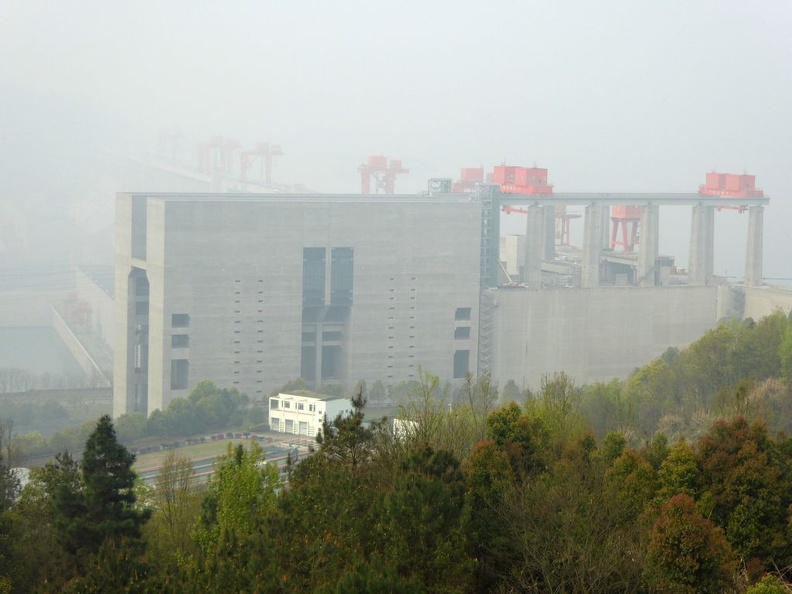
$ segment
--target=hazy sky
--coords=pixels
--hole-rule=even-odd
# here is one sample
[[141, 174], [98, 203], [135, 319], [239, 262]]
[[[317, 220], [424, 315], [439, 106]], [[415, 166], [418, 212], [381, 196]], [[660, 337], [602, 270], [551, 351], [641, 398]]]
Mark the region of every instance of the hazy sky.
[[[695, 191], [708, 170], [753, 173], [772, 201], [765, 218], [765, 276], [792, 277], [788, 228], [792, 222], [792, 1], [651, 1], [506, 1], [470, 2], [427, 0], [417, 2], [260, 0], [227, 2], [172, 1], [142, 2], [0, 0], [0, 85], [6, 89], [36, 92], [91, 105], [141, 130], [178, 129], [196, 141], [214, 134], [279, 143], [285, 153], [275, 167], [275, 181], [304, 184], [319, 191], [358, 191], [357, 164], [373, 153], [401, 159], [412, 172], [397, 181], [397, 191], [419, 192], [429, 176], [455, 177], [461, 167], [504, 163], [545, 166], [558, 191]], [[742, 274], [746, 215], [718, 215], [716, 271]], [[675, 253], [684, 265], [690, 216], [664, 212], [660, 251]]]

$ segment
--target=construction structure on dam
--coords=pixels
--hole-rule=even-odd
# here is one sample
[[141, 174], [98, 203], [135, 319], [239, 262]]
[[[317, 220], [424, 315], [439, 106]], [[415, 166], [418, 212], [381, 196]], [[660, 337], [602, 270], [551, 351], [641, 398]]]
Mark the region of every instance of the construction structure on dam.
[[[359, 166], [362, 195], [333, 195], [294, 193], [119, 193], [116, 212], [114, 414], [159, 409], [203, 379], [238, 388], [255, 398], [286, 381], [300, 376], [314, 389], [380, 380], [387, 386], [416, 379], [421, 368], [450, 380], [488, 371], [501, 384], [510, 379], [525, 387], [536, 387], [544, 374], [565, 370], [580, 383], [621, 377], [669, 348], [687, 345], [722, 319], [785, 303], [786, 295], [769, 296], [762, 286], [762, 220], [769, 198], [756, 188], [754, 176], [711, 173], [695, 193], [556, 193], [545, 168], [498, 166], [486, 176], [483, 169], [464, 169], [458, 181], [435, 177], [421, 195], [396, 195], [395, 176], [406, 171], [400, 161], [378, 156]], [[747, 211], [748, 236], [745, 282], [738, 288], [713, 275], [715, 218], [719, 209]], [[692, 211], [689, 267], [682, 271], [671, 256], [659, 254], [659, 209], [666, 206], [688, 206]], [[499, 231], [502, 212], [525, 215], [525, 232], [512, 247]], [[569, 222], [582, 216], [567, 209], [583, 205], [583, 247], [569, 246]], [[268, 182], [269, 168], [264, 160], [261, 177]]]

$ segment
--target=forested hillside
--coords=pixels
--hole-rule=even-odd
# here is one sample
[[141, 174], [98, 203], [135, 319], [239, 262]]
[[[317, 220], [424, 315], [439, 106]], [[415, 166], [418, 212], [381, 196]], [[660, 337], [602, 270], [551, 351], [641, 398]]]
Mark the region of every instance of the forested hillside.
[[500, 398], [487, 377], [472, 378], [453, 394], [427, 373], [412, 387], [395, 432], [390, 421], [365, 419], [365, 394], [353, 396], [354, 414], [327, 421], [312, 455], [291, 467], [285, 478], [265, 462], [258, 446], [230, 448], [207, 487], [197, 487], [189, 462], [172, 453], [163, 468], [155, 491], [132, 485], [131, 456], [117, 441], [111, 421], [104, 417], [89, 436], [81, 462], [65, 455], [33, 473], [32, 481], [14, 504], [14, 478], [4, 472], [0, 550], [0, 592], [230, 592], [325, 593], [390, 592], [682, 593], [699, 594], [733, 592], [756, 594], [790, 592], [784, 581], [792, 564], [792, 440], [785, 434], [792, 419], [788, 385], [792, 368], [792, 322], [779, 312], [759, 322], [724, 323], [682, 352], [670, 351], [634, 373], [628, 380], [578, 388], [564, 373], [547, 378], [538, 392], [521, 394], [514, 384], [504, 386]]

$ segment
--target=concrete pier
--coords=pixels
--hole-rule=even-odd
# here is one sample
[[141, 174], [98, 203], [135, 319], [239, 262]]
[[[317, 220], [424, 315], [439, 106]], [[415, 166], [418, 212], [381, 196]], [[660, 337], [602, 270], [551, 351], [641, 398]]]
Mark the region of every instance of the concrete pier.
[[656, 285], [656, 260], [659, 254], [659, 207], [655, 205], [644, 205], [642, 209], [640, 226], [641, 234], [639, 247], [636, 285], [643, 287], [651, 287]]
[[747, 251], [745, 275], [745, 286], [761, 286], [763, 275], [763, 206], [751, 206], [748, 211], [749, 215], [748, 226]]
[[542, 279], [542, 262], [546, 255], [547, 248], [546, 241], [546, 226], [545, 211], [554, 207], [537, 206], [533, 205], [527, 208], [525, 255], [525, 265], [523, 282], [531, 288], [540, 288]]
[[581, 273], [581, 287], [586, 288], [598, 287], [600, 280], [600, 258], [605, 232], [603, 210], [608, 211], [607, 205], [591, 204], [585, 208], [583, 257]]
[[688, 285], [695, 286], [706, 286], [713, 276], [714, 266], [714, 219], [715, 207], [708, 205], [693, 205], [692, 216], [690, 251], [688, 270]]
[[544, 208], [544, 214], [543, 255], [543, 259], [551, 261], [555, 259], [555, 224], [556, 220], [555, 215], [555, 206], [551, 205], [546, 205]]

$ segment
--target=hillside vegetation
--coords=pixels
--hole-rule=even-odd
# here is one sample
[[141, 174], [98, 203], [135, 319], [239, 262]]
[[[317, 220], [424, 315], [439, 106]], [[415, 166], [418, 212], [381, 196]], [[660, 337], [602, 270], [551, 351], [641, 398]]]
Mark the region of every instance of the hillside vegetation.
[[785, 435], [792, 420], [788, 385], [792, 368], [792, 323], [780, 311], [758, 322], [726, 322], [683, 351], [670, 350], [623, 381], [578, 388], [564, 373], [547, 378], [535, 393], [521, 393], [510, 381], [500, 395], [487, 377], [471, 378], [455, 393], [442, 387], [436, 377], [423, 373], [410, 390], [398, 432], [385, 419], [364, 421], [365, 399], [362, 391], [352, 398], [354, 414], [326, 421], [313, 455], [290, 467], [287, 481], [266, 462], [258, 445], [229, 447], [206, 488], [198, 488], [189, 462], [170, 453], [154, 490], [130, 483], [132, 457], [117, 441], [111, 422], [104, 417], [89, 436], [80, 463], [65, 454], [36, 472], [16, 503], [13, 475], [3, 472], [0, 556], [0, 592], [265, 592], [288, 593], [419, 592], [652, 593], [783, 593], [792, 561], [792, 440]]

